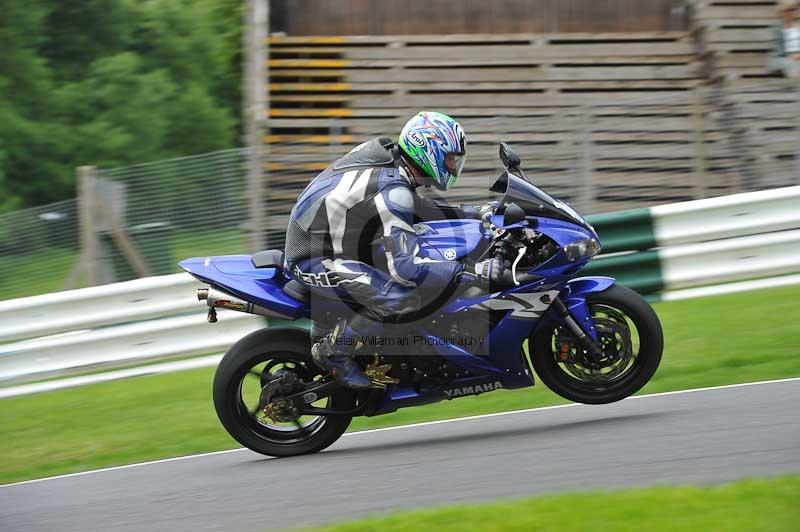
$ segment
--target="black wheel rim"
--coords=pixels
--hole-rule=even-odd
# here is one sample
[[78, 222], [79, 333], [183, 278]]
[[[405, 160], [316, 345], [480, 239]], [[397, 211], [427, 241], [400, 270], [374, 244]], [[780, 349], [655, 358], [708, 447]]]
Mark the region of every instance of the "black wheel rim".
[[589, 303], [589, 309], [597, 330], [599, 342], [603, 350], [603, 357], [599, 360], [595, 360], [581, 348], [573, 336], [563, 328], [554, 329], [551, 342], [552, 355], [558, 372], [565, 384], [577, 389], [594, 391], [622, 386], [633, 378], [641, 364], [639, 355], [641, 348], [638, 329], [635, 323], [623, 309], [608, 303]]
[[[265, 353], [253, 363], [243, 366], [237, 374], [236, 385], [230, 387], [230, 393], [234, 394], [236, 414], [240, 422], [255, 436], [273, 444], [284, 445], [293, 445], [309, 439], [322, 430], [328, 420], [327, 416], [303, 416], [291, 421], [277, 421], [268, 417], [263, 410], [258, 408], [262, 388], [281, 372], [291, 372], [297, 375], [301, 382], [309, 383], [322, 377], [316, 366], [307, 363], [300, 357], [291, 353]], [[310, 405], [320, 408], [335, 408], [333, 398], [328, 397]]]

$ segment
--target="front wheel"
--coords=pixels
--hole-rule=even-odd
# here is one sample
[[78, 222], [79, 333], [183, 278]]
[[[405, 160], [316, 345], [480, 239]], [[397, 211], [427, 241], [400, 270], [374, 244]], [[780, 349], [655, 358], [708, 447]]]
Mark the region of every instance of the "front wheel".
[[[318, 452], [335, 442], [348, 427], [353, 416], [344, 414], [308, 416], [296, 414], [267, 415], [271, 412], [263, 407], [263, 390], [273, 379], [289, 376], [294, 384], [293, 389], [283, 390], [271, 399], [302, 391], [302, 387], [311, 385], [323, 377], [309, 354], [311, 346], [308, 332], [299, 329], [273, 328], [255, 332], [238, 341], [222, 359], [215, 374], [213, 390], [214, 403], [218, 417], [229, 434], [245, 447], [262, 454], [279, 457]], [[355, 395], [343, 388], [310, 406], [340, 412], [351, 411], [356, 405]]]
[[595, 359], [584, 353], [579, 344], [566, 328], [556, 324], [545, 327], [537, 333], [530, 343], [533, 366], [540, 379], [554, 392], [571, 401], [590, 404], [603, 404], [618, 401], [635, 393], [647, 383], [658, 368], [663, 350], [663, 334], [659, 320], [651, 306], [635, 291], [619, 285], [614, 285], [605, 291], [591, 294], [587, 297], [587, 302], [603, 351], [601, 359]]

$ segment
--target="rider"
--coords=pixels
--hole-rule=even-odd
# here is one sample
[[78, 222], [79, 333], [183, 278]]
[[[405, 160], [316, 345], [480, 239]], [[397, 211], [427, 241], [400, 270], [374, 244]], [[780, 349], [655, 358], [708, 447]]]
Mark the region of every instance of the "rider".
[[[354, 299], [363, 303], [363, 310], [341, 328], [337, 327], [314, 345], [312, 351], [315, 362], [342, 384], [353, 389], [366, 389], [372, 383], [351, 356], [358, 339], [375, 333], [386, 318], [410, 313], [422, 308], [423, 293], [432, 288], [447, 286], [456, 276], [467, 275], [472, 279], [488, 282], [496, 280], [504, 266], [498, 259], [489, 259], [466, 266], [454, 260], [436, 260], [420, 257], [414, 219], [455, 218], [485, 218], [492, 214], [495, 203], [477, 207], [455, 208], [416, 194], [417, 187], [432, 185], [443, 192], [455, 184], [465, 161], [467, 144], [465, 134], [460, 124], [448, 116], [437, 112], [421, 112], [406, 123], [395, 145], [390, 138], [382, 137], [363, 143], [335, 162], [313, 179], [299, 197], [292, 211], [286, 237], [285, 257], [290, 274], [317, 294]], [[383, 257], [374, 252], [383, 243]], [[312, 337], [320, 338], [319, 330], [312, 329]]]

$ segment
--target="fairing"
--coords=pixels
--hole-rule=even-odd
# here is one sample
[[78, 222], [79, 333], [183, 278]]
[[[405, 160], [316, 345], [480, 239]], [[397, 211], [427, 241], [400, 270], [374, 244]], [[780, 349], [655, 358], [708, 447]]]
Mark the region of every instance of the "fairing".
[[481, 230], [481, 222], [477, 220], [442, 220], [422, 223], [415, 226], [420, 244], [420, 256], [437, 260], [455, 260], [463, 258], [470, 254], [485, 238]]

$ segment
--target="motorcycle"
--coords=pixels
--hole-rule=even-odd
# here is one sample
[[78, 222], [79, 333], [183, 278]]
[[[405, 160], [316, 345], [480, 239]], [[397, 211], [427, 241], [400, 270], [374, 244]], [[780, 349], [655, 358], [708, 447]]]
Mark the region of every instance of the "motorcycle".
[[[509, 266], [500, 287], [455, 284], [435, 306], [424, 310], [434, 318], [391, 324], [405, 333], [352, 347], [354, 356], [374, 384], [369, 390], [355, 391], [342, 387], [315, 365], [311, 354], [312, 340], [306, 327], [271, 326], [251, 333], [234, 344], [221, 360], [213, 382], [214, 405], [222, 425], [240, 444], [264, 455], [287, 456], [317, 452], [331, 445], [344, 433], [353, 417], [380, 415], [411, 407], [503, 389], [510, 390], [534, 386], [534, 372], [548, 388], [568, 400], [592, 405], [616, 402], [640, 390], [656, 372], [663, 350], [663, 332], [657, 314], [640, 295], [607, 277], [578, 277], [578, 273], [602, 248], [594, 228], [570, 205], [547, 194], [526, 178], [519, 158], [506, 143], [500, 143], [500, 157], [505, 169], [489, 190], [503, 195], [489, 220], [444, 219], [416, 224], [421, 256], [441, 260], [479, 260], [497, 256]], [[343, 317], [370, 303], [321, 298], [312, 305], [309, 290], [285, 271], [282, 250], [273, 250], [247, 255], [194, 258], [182, 261], [179, 266], [210, 287], [198, 289], [198, 298], [207, 304], [209, 321], [216, 322], [216, 309], [229, 309], [290, 321], [313, 319], [339, 335]]]

